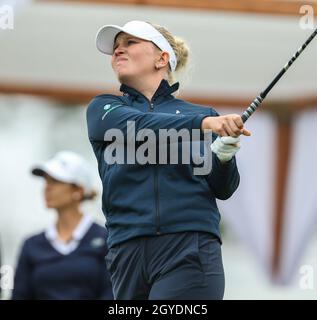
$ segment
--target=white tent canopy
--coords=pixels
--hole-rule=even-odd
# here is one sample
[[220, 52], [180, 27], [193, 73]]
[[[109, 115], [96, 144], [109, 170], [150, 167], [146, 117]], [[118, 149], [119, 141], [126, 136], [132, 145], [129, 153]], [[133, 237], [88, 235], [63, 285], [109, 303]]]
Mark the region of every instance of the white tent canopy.
[[[105, 24], [122, 24], [129, 20], [138, 19], [149, 21], [167, 26], [174, 34], [184, 38], [190, 46], [192, 53], [189, 75], [185, 77], [185, 85], [180, 93], [203, 96], [228, 96], [252, 98], [264, 89], [310, 34], [313, 30], [301, 30], [300, 25], [300, 16], [277, 16], [207, 11], [196, 11], [144, 7], [141, 11], [139, 6], [92, 5], [73, 3], [51, 2], [45, 3], [35, 2], [26, 6], [15, 15], [14, 30], [0, 31], [1, 54], [0, 83], [8, 81], [31, 85], [53, 85], [75, 88], [111, 88], [118, 85], [110, 67], [110, 59], [97, 51], [95, 45], [95, 34], [99, 27]], [[280, 98], [301, 97], [316, 94], [317, 84], [315, 56], [316, 43], [312, 43], [305, 51], [271, 93], [270, 97]]]

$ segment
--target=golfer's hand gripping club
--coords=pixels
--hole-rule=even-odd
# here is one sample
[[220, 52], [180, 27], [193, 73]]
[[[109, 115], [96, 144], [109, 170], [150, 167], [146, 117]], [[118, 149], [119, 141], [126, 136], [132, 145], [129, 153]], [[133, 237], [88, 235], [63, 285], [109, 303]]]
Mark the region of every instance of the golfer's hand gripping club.
[[202, 129], [212, 130], [214, 133], [218, 134], [218, 138], [211, 144], [211, 149], [217, 156], [219, 160], [223, 163], [231, 160], [232, 158], [240, 148], [240, 140], [239, 136], [242, 135], [250, 136], [251, 132], [244, 128], [243, 120], [240, 115], [234, 114], [227, 114], [229, 115], [214, 117], [208, 117], [203, 120], [202, 125]]

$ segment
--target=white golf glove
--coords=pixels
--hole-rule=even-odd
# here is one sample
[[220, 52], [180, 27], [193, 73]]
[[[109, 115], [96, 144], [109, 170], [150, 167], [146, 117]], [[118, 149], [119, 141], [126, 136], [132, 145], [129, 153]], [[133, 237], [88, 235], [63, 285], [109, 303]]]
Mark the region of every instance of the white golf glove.
[[218, 158], [221, 162], [225, 162], [230, 161], [240, 148], [240, 142], [239, 144], [240, 138], [238, 137], [236, 138], [228, 136], [224, 136], [226, 137], [218, 137], [211, 145], [211, 150], [216, 154]]

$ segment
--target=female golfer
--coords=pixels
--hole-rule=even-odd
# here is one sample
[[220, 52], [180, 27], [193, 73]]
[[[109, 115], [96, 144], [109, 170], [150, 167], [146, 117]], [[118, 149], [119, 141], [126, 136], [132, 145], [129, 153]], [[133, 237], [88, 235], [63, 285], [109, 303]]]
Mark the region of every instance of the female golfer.
[[[239, 176], [234, 155], [239, 150], [239, 135], [251, 135], [244, 127], [240, 116], [234, 114], [219, 116], [215, 110], [177, 99], [172, 95], [180, 88], [178, 83], [173, 84], [173, 73], [186, 65], [188, 54], [187, 45], [163, 27], [140, 21], [130, 21], [122, 27], [111, 25], [104, 26], [98, 31], [96, 40], [97, 48], [102, 52], [112, 56], [111, 65], [121, 85], [122, 96], [103, 94], [94, 98], [87, 109], [87, 120], [89, 137], [98, 162], [100, 176], [103, 184], [102, 204], [109, 231], [108, 243], [107, 266], [111, 276], [115, 299], [222, 299], [224, 292], [224, 275], [221, 252], [221, 239], [219, 231], [220, 217], [215, 199], [228, 199], [238, 187]], [[198, 144], [204, 144], [204, 131], [212, 131], [215, 139], [211, 147], [212, 169], [202, 175], [194, 174], [195, 165], [193, 161], [164, 163], [157, 161], [162, 155], [149, 155], [150, 151], [162, 149], [163, 144], [159, 140], [159, 135], [171, 129], [189, 132], [190, 143], [194, 145], [194, 130], [199, 131]], [[150, 161], [131, 161], [131, 152], [134, 146], [137, 159], [142, 152]], [[118, 156], [122, 144], [126, 147], [127, 154]], [[154, 138], [144, 138], [150, 130], [155, 134]], [[175, 152], [181, 154], [184, 147], [177, 141], [179, 148]], [[148, 150], [142, 149], [142, 140], [149, 146]], [[116, 153], [119, 161], [110, 161]], [[166, 155], [170, 158], [175, 155], [171, 152]]]
[[107, 234], [105, 229], [93, 222], [90, 216], [81, 212], [80, 205], [83, 200], [93, 199], [95, 194], [91, 184], [91, 174], [88, 166], [83, 158], [73, 152], [63, 151], [56, 154], [54, 158], [32, 170], [32, 174], [44, 177], [46, 182], [45, 189], [45, 199], [47, 208], [55, 209], [57, 216], [57, 221], [43, 232], [28, 239], [24, 243], [18, 262], [14, 283], [12, 299], [113, 299], [110, 278], [106, 270], [105, 255], [107, 248], [105, 241]]

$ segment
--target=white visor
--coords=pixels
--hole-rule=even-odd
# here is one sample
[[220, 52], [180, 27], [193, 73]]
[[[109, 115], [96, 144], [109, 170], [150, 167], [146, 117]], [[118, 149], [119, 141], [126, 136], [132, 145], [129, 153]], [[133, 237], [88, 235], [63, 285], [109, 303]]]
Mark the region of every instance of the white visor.
[[96, 45], [98, 50], [105, 54], [112, 55], [113, 53], [113, 48], [115, 39], [118, 33], [123, 32], [141, 39], [153, 42], [158, 48], [165, 52], [169, 52], [169, 63], [171, 71], [175, 71], [177, 65], [177, 61], [175, 53], [171, 46], [164, 36], [151, 25], [143, 21], [130, 21], [122, 27], [115, 25], [106, 25], [100, 28], [97, 33], [96, 38]]

